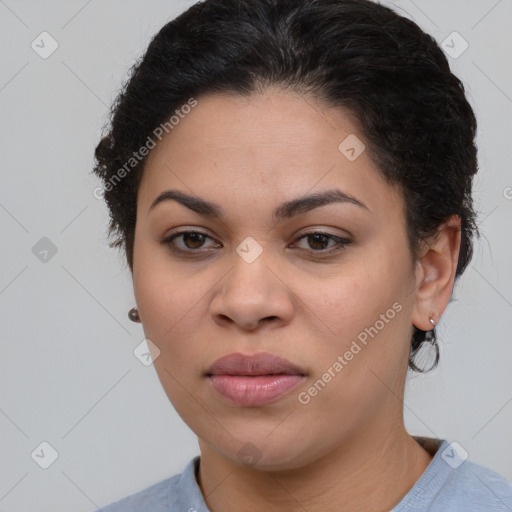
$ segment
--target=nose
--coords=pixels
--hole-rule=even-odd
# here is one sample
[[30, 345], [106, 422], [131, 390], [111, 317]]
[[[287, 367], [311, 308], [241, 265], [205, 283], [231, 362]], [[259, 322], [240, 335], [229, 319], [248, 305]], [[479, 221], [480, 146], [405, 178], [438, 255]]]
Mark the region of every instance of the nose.
[[268, 325], [281, 326], [289, 322], [293, 314], [293, 295], [288, 284], [279, 275], [279, 268], [267, 261], [263, 253], [251, 264], [236, 255], [233, 267], [220, 282], [220, 287], [211, 303], [211, 313], [215, 322], [221, 326], [235, 325], [244, 330], [253, 331], [264, 324]]

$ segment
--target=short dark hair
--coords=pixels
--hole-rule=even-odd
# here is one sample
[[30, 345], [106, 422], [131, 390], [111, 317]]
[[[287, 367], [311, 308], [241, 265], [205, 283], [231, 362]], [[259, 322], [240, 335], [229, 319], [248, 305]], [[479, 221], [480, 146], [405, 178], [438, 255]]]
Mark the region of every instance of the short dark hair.
[[[111, 108], [109, 126], [95, 150], [96, 163], [93, 172], [104, 181], [104, 196], [110, 211], [109, 236], [116, 235], [110, 247], [124, 247], [128, 264], [133, 272], [133, 251], [138, 189], [146, 158], [138, 159], [127, 173], [126, 164], [137, 150], [146, 144], [153, 131], [191, 98], [207, 94], [226, 93], [246, 96], [273, 86], [302, 94], [310, 94], [329, 106], [340, 107], [354, 116], [369, 146], [369, 154], [385, 178], [401, 190], [406, 206], [407, 233], [412, 255], [416, 259], [420, 242], [436, 233], [443, 222], [455, 214], [461, 218], [461, 244], [456, 276], [463, 272], [472, 257], [472, 238], [477, 232], [471, 194], [473, 177], [477, 170], [476, 118], [466, 98], [462, 82], [451, 72], [446, 58], [436, 41], [413, 22], [389, 8], [369, 0], [205, 0], [195, 4], [165, 26], [154, 36], [145, 53], [131, 68], [129, 77]], [[434, 340], [437, 366], [439, 350], [434, 336], [414, 327], [409, 365], [414, 370], [420, 370], [414, 363], [414, 357], [425, 340]], [[123, 178], [112, 181], [124, 165]]]

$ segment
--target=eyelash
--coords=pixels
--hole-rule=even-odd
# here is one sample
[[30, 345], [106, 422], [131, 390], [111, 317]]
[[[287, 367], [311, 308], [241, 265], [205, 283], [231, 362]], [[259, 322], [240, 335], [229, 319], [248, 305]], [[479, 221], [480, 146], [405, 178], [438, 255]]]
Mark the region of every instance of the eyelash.
[[[328, 239], [336, 241], [336, 245], [328, 249], [315, 250], [301, 249], [304, 251], [310, 252], [321, 257], [326, 257], [344, 250], [347, 245], [351, 244], [351, 240], [320, 231], [313, 231], [311, 232], [305, 233], [299, 237], [296, 241], [299, 241], [305, 238], [316, 235], [320, 235]], [[173, 244], [175, 239], [188, 234], [198, 234], [210, 239], [212, 238], [200, 231], [190, 230], [178, 232], [162, 240], [161, 244], [168, 246], [172, 252], [179, 254], [193, 254], [197, 255], [201, 252], [207, 252], [203, 249], [191, 249], [185, 250], [176, 248]]]

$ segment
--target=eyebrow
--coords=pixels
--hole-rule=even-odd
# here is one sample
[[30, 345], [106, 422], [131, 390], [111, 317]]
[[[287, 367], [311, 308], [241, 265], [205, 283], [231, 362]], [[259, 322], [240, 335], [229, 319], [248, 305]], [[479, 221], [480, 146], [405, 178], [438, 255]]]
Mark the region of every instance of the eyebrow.
[[[352, 196], [337, 189], [333, 189], [318, 193], [302, 196], [285, 202], [276, 207], [273, 212], [272, 218], [278, 220], [288, 219], [297, 215], [305, 213], [319, 207], [334, 203], [345, 203], [352, 204], [369, 211], [369, 209], [363, 202]], [[154, 200], [149, 209], [149, 212], [159, 204], [164, 202], [174, 200], [191, 210], [201, 215], [213, 218], [224, 218], [223, 210], [221, 206], [196, 196], [189, 195], [177, 190], [167, 190], [163, 192]]]

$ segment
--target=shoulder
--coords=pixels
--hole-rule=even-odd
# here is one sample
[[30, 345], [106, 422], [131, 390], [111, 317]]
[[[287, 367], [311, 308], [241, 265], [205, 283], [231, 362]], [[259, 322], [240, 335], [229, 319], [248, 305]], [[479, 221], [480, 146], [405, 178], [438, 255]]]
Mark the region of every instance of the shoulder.
[[445, 511], [449, 507], [462, 507], [466, 511], [488, 510], [497, 511], [512, 511], [512, 484], [501, 475], [487, 468], [467, 460], [455, 469], [451, 468], [437, 498], [432, 502], [443, 506]]
[[437, 512], [463, 511], [468, 512], [479, 511], [508, 512], [512, 511], [512, 483], [499, 474], [483, 466], [467, 460], [467, 454], [458, 443], [449, 443], [445, 440], [438, 440], [438, 448], [429, 466], [410, 491], [393, 511], [394, 512], [410, 510]]
[[161, 512], [166, 512], [173, 510], [178, 500], [189, 497], [194, 494], [193, 477], [196, 460], [198, 458], [193, 458], [187, 465], [183, 472], [154, 484], [138, 492], [125, 497], [98, 509], [94, 512], [138, 512], [142, 511]]
[[143, 510], [150, 510], [153, 512], [163, 512], [168, 510], [168, 496], [170, 489], [179, 477], [181, 475], [176, 475], [172, 477], [161, 481], [143, 490], [125, 497], [106, 506], [102, 507], [95, 512], [137, 512]]

